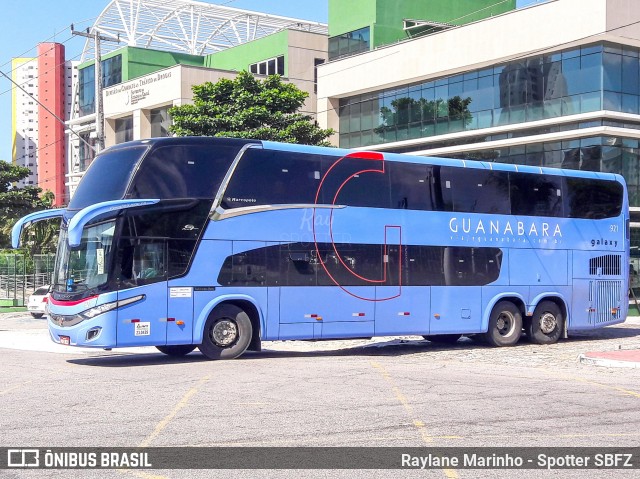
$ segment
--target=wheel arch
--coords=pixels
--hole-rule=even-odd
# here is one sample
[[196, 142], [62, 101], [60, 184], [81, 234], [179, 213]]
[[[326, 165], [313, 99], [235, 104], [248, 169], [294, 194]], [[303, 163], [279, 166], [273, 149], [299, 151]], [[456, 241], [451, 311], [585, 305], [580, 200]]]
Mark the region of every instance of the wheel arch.
[[263, 330], [264, 316], [261, 309], [256, 302], [251, 296], [243, 295], [227, 295], [218, 297], [206, 304], [199, 314], [194, 325], [194, 329], [193, 340], [194, 344], [200, 344], [203, 339], [203, 333], [205, 324], [207, 320], [217, 307], [227, 304], [231, 304], [244, 310], [249, 317], [252, 327], [252, 337], [248, 349], [251, 350], [260, 350], [261, 342], [261, 335]]
[[542, 301], [549, 301], [554, 303], [559, 307], [563, 317], [564, 325], [562, 338], [566, 338], [568, 329], [570, 311], [565, 296], [557, 292], [545, 292], [536, 296], [528, 307], [526, 314], [527, 319], [533, 316], [535, 310]]
[[521, 294], [513, 292], [507, 292], [494, 296], [492, 299], [487, 305], [484, 311], [481, 328], [483, 332], [488, 332], [489, 318], [496, 304], [501, 301], [506, 300], [515, 304], [520, 310], [523, 317], [524, 318], [527, 311], [526, 308], [526, 302]]

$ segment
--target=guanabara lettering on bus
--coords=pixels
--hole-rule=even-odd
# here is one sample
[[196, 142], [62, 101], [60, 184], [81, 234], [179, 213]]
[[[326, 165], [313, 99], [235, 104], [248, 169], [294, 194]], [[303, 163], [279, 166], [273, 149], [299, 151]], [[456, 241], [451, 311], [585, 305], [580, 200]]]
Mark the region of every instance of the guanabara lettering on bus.
[[90, 165], [68, 207], [32, 213], [15, 224], [11, 240], [17, 248], [24, 228], [37, 221], [60, 216], [61, 228], [48, 312], [50, 334], [55, 342], [76, 346], [106, 348], [150, 345], [169, 355], [184, 355], [198, 348], [209, 359], [235, 358], [247, 350], [259, 350], [264, 340], [352, 338], [397, 335], [421, 335], [433, 341], [452, 342], [464, 335], [477, 335], [496, 347], [515, 345], [524, 334], [532, 343], [553, 343], [573, 333], [624, 321], [628, 310], [629, 215], [626, 185], [619, 175], [295, 145], [249, 140], [212, 138], [161, 138], [124, 143], [102, 151]]

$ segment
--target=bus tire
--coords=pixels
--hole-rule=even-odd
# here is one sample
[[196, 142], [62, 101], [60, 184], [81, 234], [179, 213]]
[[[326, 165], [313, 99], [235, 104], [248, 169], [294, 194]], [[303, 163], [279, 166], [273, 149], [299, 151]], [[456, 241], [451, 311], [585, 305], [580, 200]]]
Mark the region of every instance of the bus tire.
[[563, 332], [564, 326], [564, 318], [560, 307], [554, 302], [546, 300], [539, 303], [535, 309], [532, 317], [526, 322], [525, 329], [528, 337], [531, 342], [537, 344], [552, 344], [557, 342], [560, 338]]
[[203, 334], [203, 341], [198, 347], [205, 357], [212, 360], [221, 359], [233, 359], [238, 357], [245, 352], [248, 347], [252, 337], [252, 327], [250, 319], [244, 310], [232, 304], [225, 304], [216, 308], [210, 315], [205, 324]]
[[495, 346], [512, 346], [516, 344], [521, 337], [523, 324], [522, 314], [519, 308], [510, 301], [504, 300], [497, 303], [494, 307], [489, 318], [488, 330], [483, 336], [486, 343]]
[[155, 346], [160, 352], [169, 356], [175, 357], [179, 357], [187, 355], [195, 349], [196, 345], [167, 345], [163, 346]]
[[30, 313], [33, 318], [39, 319], [43, 317], [44, 313]]
[[423, 338], [430, 341], [430, 342], [442, 344], [455, 344], [463, 336], [460, 334], [441, 334], [439, 335], [424, 335]]

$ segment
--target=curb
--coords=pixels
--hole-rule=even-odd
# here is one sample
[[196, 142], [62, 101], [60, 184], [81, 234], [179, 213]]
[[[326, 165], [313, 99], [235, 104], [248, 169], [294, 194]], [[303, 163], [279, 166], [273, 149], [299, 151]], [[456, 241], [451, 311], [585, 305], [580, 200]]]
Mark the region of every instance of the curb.
[[630, 361], [625, 361], [602, 358], [589, 357], [585, 354], [580, 354], [578, 357], [579, 362], [583, 364], [591, 365], [600, 367], [619, 368], [640, 368], [640, 362]]

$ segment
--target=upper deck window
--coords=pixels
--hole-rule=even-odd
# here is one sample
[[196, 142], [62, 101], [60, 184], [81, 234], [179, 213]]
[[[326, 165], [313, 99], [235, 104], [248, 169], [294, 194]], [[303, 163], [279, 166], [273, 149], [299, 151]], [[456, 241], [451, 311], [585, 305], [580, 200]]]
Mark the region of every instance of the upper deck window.
[[509, 177], [511, 193], [512, 214], [516, 215], [535, 216], [564, 217], [563, 189], [564, 189], [562, 176], [544, 175], [538, 175], [523, 173], [518, 173], [510, 172]]
[[[237, 166], [224, 195], [222, 203], [222, 208], [234, 208], [263, 205], [286, 204], [314, 204], [317, 190], [320, 184], [322, 169], [321, 156], [272, 150], [250, 149], [245, 154]], [[332, 162], [337, 157], [329, 157]]]
[[588, 218], [595, 219], [616, 217], [620, 215], [623, 202], [624, 189], [620, 183], [613, 181], [599, 181], [591, 179], [581, 178], [567, 178], [568, 200], [568, 216], [575, 218]]
[[131, 198], [157, 198], [161, 199], [184, 198], [213, 198], [220, 184], [239, 149], [239, 145], [205, 145], [179, 144], [159, 147], [151, 151], [149, 155], [145, 158], [132, 183], [127, 196]]

